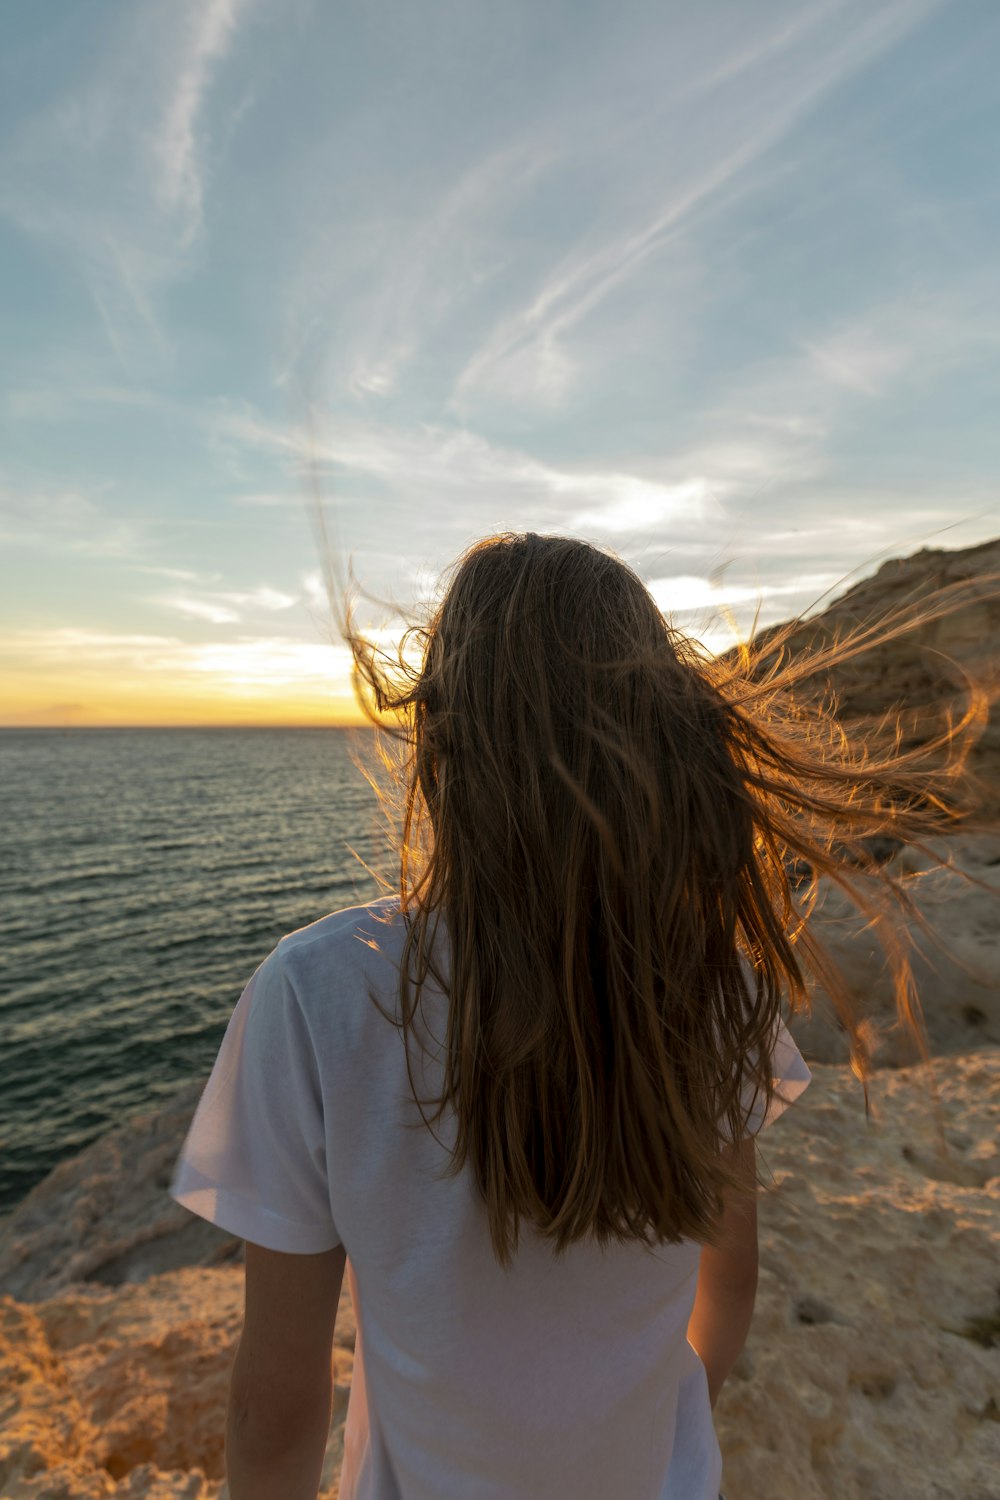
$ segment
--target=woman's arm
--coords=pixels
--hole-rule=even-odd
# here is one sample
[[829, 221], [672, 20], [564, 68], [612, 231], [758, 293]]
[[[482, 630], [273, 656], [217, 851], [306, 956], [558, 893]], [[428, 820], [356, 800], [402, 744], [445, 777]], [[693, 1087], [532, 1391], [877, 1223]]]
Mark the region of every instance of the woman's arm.
[[246, 1243], [246, 1300], [244, 1324], [232, 1371], [226, 1433], [226, 1468], [231, 1500], [316, 1500], [330, 1428], [332, 1409], [332, 1350], [335, 1319], [347, 1257], [343, 1245], [319, 1254], [287, 1254]]
[[[705, 1366], [712, 1407], [746, 1340], [752, 1321], [758, 1277], [758, 1245], [756, 1197], [744, 1198], [732, 1193], [726, 1201], [722, 1223], [722, 1242], [719, 1247], [704, 1246], [701, 1255], [695, 1304], [686, 1334]], [[750, 1136], [739, 1147], [730, 1147], [724, 1155], [751, 1182], [755, 1182], [755, 1141]]]
[[247, 1363], [239, 1350], [234, 1366], [226, 1428], [226, 1470], [231, 1500], [317, 1500], [332, 1414], [332, 1381], [327, 1377], [309, 1392], [309, 1401], [297, 1407], [269, 1406], [253, 1399], [252, 1382], [247, 1380]]

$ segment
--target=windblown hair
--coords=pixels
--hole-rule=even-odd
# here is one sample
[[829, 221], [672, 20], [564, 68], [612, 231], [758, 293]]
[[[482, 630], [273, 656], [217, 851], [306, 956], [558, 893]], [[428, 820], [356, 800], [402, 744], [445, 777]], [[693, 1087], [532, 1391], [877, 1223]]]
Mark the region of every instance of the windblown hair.
[[[741, 1186], [719, 1134], [739, 1142], [745, 1131], [744, 1091], [750, 1083], [765, 1107], [772, 1100], [772, 1057], [783, 995], [792, 1011], [809, 1010], [810, 981], [822, 982], [850, 1039], [853, 1068], [866, 1080], [873, 1032], [807, 921], [822, 874], [835, 881], [867, 916], [891, 962], [899, 1016], [926, 1057], [926, 1039], [906, 950], [905, 914], [924, 922], [905, 888], [878, 865], [869, 838], [886, 833], [945, 862], [921, 841], [928, 835], [979, 826], [968, 754], [986, 724], [993, 693], [966, 673], [967, 708], [931, 739], [906, 751], [889, 716], [860, 742], [850, 739], [825, 697], [794, 688], [851, 656], [959, 607], [969, 594], [950, 589], [821, 649], [784, 659], [784, 644], [798, 621], [714, 660], [670, 625], [639, 576], [617, 556], [581, 539], [503, 532], [465, 550], [424, 623], [411, 625], [392, 654], [359, 633], [348, 601], [341, 630], [353, 653], [355, 689], [365, 713], [396, 745], [380, 759], [394, 774], [392, 795], [369, 778], [398, 820], [399, 896], [406, 924], [398, 1003], [412, 1088], [408, 1037], [429, 975], [446, 990], [448, 1011], [442, 1092], [417, 1104], [428, 1127], [453, 1109], [458, 1130], [448, 1173], [472, 1164], [499, 1264], [509, 1266], [524, 1219], [561, 1252], [576, 1240], [716, 1243], [723, 1191]], [[452, 957], [447, 982], [435, 965], [435, 932], [444, 919]]]

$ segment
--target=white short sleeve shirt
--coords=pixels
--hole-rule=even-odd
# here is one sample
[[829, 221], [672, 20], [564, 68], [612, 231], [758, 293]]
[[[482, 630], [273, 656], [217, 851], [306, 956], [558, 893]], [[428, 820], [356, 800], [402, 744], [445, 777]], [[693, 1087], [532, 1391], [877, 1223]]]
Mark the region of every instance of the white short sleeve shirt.
[[[422, 1124], [408, 1081], [402, 1036], [368, 999], [368, 985], [391, 1016], [397, 1013], [398, 970], [405, 928], [397, 896], [337, 912], [285, 938], [257, 970], [238, 1001], [174, 1170], [169, 1194], [193, 1212], [253, 1244], [294, 1253], [314, 1253], [344, 1243], [358, 1332], [340, 1488], [341, 1500], [603, 1500], [717, 1500], [722, 1468], [703, 1365], [685, 1335], [695, 1296], [700, 1247], [695, 1241], [657, 1248], [574, 1245], [560, 1261], [528, 1225], [510, 1271], [495, 1263], [485, 1216], [469, 1172], [444, 1176], [455, 1126], [447, 1111], [431, 1132]], [[447, 1003], [439, 986], [428, 984], [423, 996], [426, 1052], [411, 1037], [409, 1062], [422, 1099], [438, 1092]], [[767, 1116], [748, 1099], [750, 1129], [767, 1126], [805, 1089], [811, 1075], [783, 1025], [775, 1054], [776, 1094]]]

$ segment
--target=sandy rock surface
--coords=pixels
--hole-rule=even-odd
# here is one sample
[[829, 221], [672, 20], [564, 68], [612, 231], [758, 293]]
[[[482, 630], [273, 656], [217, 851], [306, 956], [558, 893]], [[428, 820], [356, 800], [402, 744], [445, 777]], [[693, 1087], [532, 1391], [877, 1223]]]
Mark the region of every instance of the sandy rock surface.
[[[938, 857], [947, 858], [953, 868], [942, 868], [928, 855], [905, 848], [881, 867], [909, 893], [929, 931], [925, 932], [913, 917], [904, 920], [915, 945], [909, 955], [932, 1055], [964, 1053], [980, 1047], [1000, 1045], [1000, 833], [930, 840], [929, 849]], [[899, 1026], [891, 973], [883, 947], [873, 932], [863, 930], [867, 920], [838, 886], [823, 876], [810, 926], [840, 968], [859, 1011], [878, 1025], [882, 1037], [872, 1061], [876, 1069], [916, 1063], [920, 1057], [908, 1033]], [[847, 1040], [823, 988], [817, 984], [812, 991], [812, 1014], [792, 1017], [789, 1030], [809, 1061], [846, 1062], [850, 1056]]]
[[[6, 1396], [0, 1422], [0, 1491], [7, 1500], [47, 1496], [183, 1496], [201, 1500], [224, 1493], [224, 1426], [229, 1377], [242, 1320], [243, 1286], [240, 1267], [215, 1269], [192, 1268], [158, 1274], [145, 1283], [114, 1288], [81, 1284], [31, 1306], [0, 1297], [0, 1362]], [[342, 1432], [352, 1370], [355, 1326], [346, 1289], [337, 1318], [334, 1419], [324, 1479], [324, 1493], [335, 1493], [342, 1455]]]
[[880, 1071], [871, 1085], [872, 1120], [866, 1123], [861, 1088], [847, 1068], [819, 1065], [807, 1094], [762, 1139], [762, 1154], [776, 1182], [761, 1203], [760, 1217], [761, 1273], [754, 1324], [746, 1347], [717, 1404], [716, 1423], [725, 1459], [725, 1490], [730, 1500], [766, 1495], [776, 1500], [989, 1500], [999, 1494], [1000, 1456], [1000, 1051], [937, 1060], [932, 1068]]
[[166, 1109], [136, 1117], [54, 1168], [0, 1224], [0, 1291], [32, 1301], [75, 1283], [97, 1281], [111, 1285], [136, 1281], [175, 1267], [223, 1264], [242, 1254], [242, 1243], [189, 1213], [167, 1195], [168, 1184], [205, 1080], [184, 1087]]
[[[846, 1066], [817, 1065], [807, 1094], [762, 1139], [762, 1157], [774, 1183], [760, 1205], [761, 1278], [752, 1336], [716, 1407], [728, 1500], [899, 1500], [995, 1500], [1000, 1469], [1000, 1049], [937, 1060], [932, 1069], [882, 1070], [871, 1085], [872, 1120], [866, 1122], [861, 1088]], [[0, 1492], [6, 1500], [122, 1496], [210, 1500], [223, 1495], [223, 1435], [227, 1381], [242, 1314], [242, 1269], [228, 1266], [166, 1270], [142, 1282], [69, 1284], [31, 1303], [0, 1298]], [[345, 1290], [337, 1329], [336, 1404], [323, 1485], [323, 1496], [335, 1497], [354, 1346], [354, 1322]]]

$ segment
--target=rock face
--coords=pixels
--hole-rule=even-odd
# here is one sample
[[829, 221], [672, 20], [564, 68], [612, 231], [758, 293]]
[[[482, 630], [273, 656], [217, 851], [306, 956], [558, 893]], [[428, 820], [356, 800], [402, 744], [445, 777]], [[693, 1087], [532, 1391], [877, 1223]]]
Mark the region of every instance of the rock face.
[[[821, 612], [802, 622], [792, 633], [785, 648], [790, 656], [832, 644], [859, 625], [870, 626], [892, 612], [918, 601], [925, 603], [933, 589], [951, 589], [956, 609], [920, 623], [896, 639], [864, 651], [831, 670], [819, 671], [809, 685], [836, 694], [837, 715], [847, 730], [861, 734], [887, 712], [899, 713], [902, 731], [901, 750], [925, 742], [932, 727], [938, 732], [944, 727], [938, 717], [949, 703], [961, 710], [966, 689], [962, 671], [975, 673], [990, 693], [1000, 692], [1000, 543], [1000, 539], [962, 550], [922, 549], [908, 558], [888, 560], [870, 577], [851, 587]], [[984, 782], [983, 817], [1000, 818], [1000, 712], [994, 702], [985, 728], [967, 763], [970, 771]], [[765, 647], [781, 625], [760, 630], [754, 640]]]
[[1000, 1051], [936, 1060], [933, 1070], [943, 1135], [939, 1137], [925, 1068], [878, 1072], [871, 1088], [873, 1119], [866, 1124], [860, 1088], [847, 1068], [818, 1065], [807, 1093], [762, 1140], [762, 1153], [775, 1177], [776, 1191], [765, 1195], [760, 1211], [761, 1280], [751, 1336], [715, 1410], [725, 1464], [724, 1489], [732, 1496], [766, 1494], [776, 1500], [985, 1500], [996, 1494], [1000, 1463]]
[[[914, 918], [905, 918], [905, 927], [915, 943], [909, 957], [933, 1055], [947, 1055], [1000, 1044], [1000, 838], [1000, 834], [931, 840], [930, 851], [949, 862], [947, 869], [910, 848], [896, 854], [881, 868], [907, 891], [929, 933]], [[892, 976], [883, 947], [872, 932], [863, 930], [866, 919], [837, 885], [823, 876], [810, 926], [838, 965], [858, 1012], [876, 1025], [881, 1035], [873, 1059], [875, 1068], [896, 1067], [917, 1061], [919, 1054], [908, 1032], [898, 1023]], [[808, 1061], [847, 1062], [850, 1048], [825, 990], [817, 984], [811, 994], [812, 1014], [792, 1017], [788, 1026]]]
[[170, 1178], [204, 1082], [200, 1080], [185, 1086], [166, 1109], [136, 1118], [102, 1137], [78, 1155], [57, 1165], [0, 1224], [0, 1291], [32, 1301], [83, 1281], [110, 1285], [142, 1281], [153, 1274], [181, 1266], [223, 1264], [241, 1254], [242, 1244], [192, 1215], [167, 1195]]
[[[243, 1285], [239, 1267], [219, 1269], [186, 1269], [154, 1275], [145, 1284], [123, 1287], [77, 1286], [31, 1306], [0, 1297], [0, 1353], [6, 1397], [0, 1435], [0, 1482], [5, 1500], [47, 1496], [182, 1496], [205, 1500], [224, 1491], [224, 1435], [229, 1376], [242, 1321]], [[325, 1492], [334, 1493], [342, 1455], [342, 1433], [353, 1363], [355, 1329], [347, 1291], [338, 1314], [334, 1420], [324, 1479]]]

